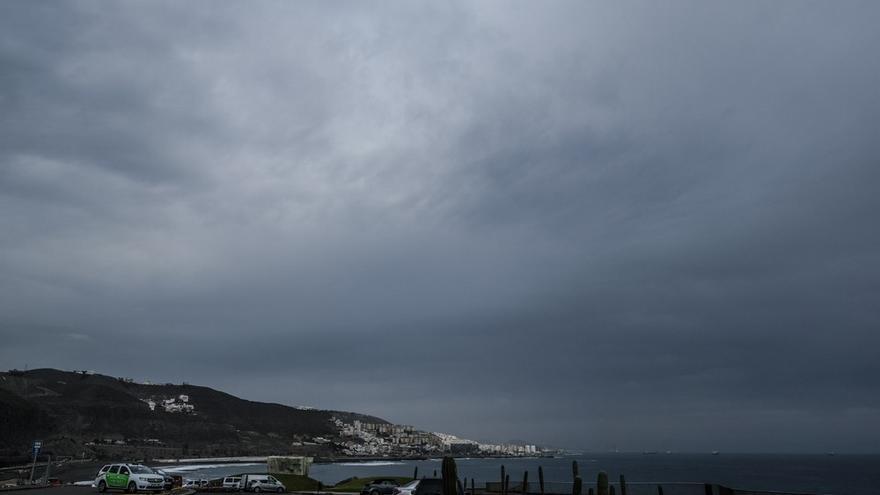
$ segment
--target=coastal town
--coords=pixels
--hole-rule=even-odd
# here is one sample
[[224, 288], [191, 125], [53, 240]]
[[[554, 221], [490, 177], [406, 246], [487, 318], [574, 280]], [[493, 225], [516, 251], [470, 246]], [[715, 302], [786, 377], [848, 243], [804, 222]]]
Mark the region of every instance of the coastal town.
[[[416, 430], [413, 426], [384, 423], [368, 423], [355, 420], [351, 423], [346, 423], [335, 416], [332, 420], [339, 433], [339, 439], [336, 443], [341, 454], [349, 456], [372, 456], [413, 457], [435, 455], [446, 453], [462, 456], [532, 456], [541, 455], [550, 452], [529, 444], [486, 444], [445, 433]], [[319, 438], [320, 441], [330, 443], [329, 439]]]
[[[298, 450], [322, 447], [324, 451], [334, 452], [336, 457], [365, 457], [418, 458], [450, 454], [465, 457], [522, 457], [551, 456], [560, 452], [530, 444], [496, 443], [483, 443], [446, 433], [422, 431], [412, 426], [387, 423], [372, 423], [355, 420], [349, 424], [334, 416], [331, 420], [337, 431], [337, 436], [318, 436], [299, 438], [292, 441], [290, 446]], [[195, 404], [190, 403], [190, 398], [184, 394], [176, 397], [161, 399], [142, 399], [151, 411], [178, 414], [195, 414]], [[112, 438], [96, 439], [85, 444], [89, 447], [139, 445], [161, 447], [167, 445], [163, 440], [155, 438], [135, 439]]]

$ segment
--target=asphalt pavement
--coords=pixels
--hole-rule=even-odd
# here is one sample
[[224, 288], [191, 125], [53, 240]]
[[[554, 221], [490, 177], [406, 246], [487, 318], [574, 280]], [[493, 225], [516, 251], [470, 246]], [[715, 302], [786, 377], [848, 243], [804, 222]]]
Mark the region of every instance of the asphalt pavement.
[[7, 495], [82, 495], [97, 494], [97, 489], [89, 486], [62, 485], [60, 486], [51, 486], [47, 487], [7, 490], [0, 490], [0, 494]]

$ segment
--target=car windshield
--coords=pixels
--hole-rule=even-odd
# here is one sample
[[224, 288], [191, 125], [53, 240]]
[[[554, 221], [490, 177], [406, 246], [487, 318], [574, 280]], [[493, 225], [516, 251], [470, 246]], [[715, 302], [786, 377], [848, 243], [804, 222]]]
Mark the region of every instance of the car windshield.
[[414, 480], [404, 485], [402, 488], [410, 489], [414, 488], [418, 485], [419, 481], [420, 480]]
[[152, 469], [146, 466], [140, 465], [132, 465], [134, 466], [130, 466], [131, 472], [135, 474], [153, 474], [154, 472]]

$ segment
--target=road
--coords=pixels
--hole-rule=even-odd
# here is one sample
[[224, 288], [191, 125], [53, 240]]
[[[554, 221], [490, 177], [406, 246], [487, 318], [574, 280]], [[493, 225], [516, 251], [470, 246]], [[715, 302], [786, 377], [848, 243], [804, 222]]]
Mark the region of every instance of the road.
[[97, 490], [94, 487], [87, 486], [63, 485], [61, 486], [39, 488], [33, 488], [17, 490], [0, 490], [0, 494], [7, 495], [86, 495], [97, 494]]

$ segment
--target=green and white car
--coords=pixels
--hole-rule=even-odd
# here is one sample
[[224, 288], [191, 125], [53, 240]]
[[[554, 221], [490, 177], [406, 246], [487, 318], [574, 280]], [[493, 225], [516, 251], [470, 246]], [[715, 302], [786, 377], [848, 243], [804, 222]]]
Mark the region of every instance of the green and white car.
[[113, 464], [102, 467], [98, 474], [94, 483], [99, 492], [104, 492], [109, 489], [123, 490], [129, 493], [135, 493], [140, 490], [143, 491], [159, 491], [163, 490], [164, 484], [164, 477], [152, 469], [146, 466], [138, 464]]

